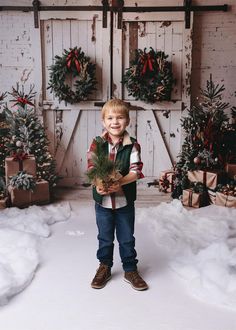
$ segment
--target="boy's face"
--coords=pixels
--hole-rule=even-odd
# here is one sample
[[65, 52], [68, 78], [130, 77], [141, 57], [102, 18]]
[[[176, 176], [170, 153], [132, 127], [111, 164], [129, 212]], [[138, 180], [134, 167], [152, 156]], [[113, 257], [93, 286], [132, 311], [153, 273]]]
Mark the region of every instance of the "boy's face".
[[105, 115], [102, 121], [103, 123], [103, 125], [109, 134], [111, 138], [115, 139], [118, 138], [123, 135], [124, 132], [126, 128], [129, 124], [130, 120], [125, 114], [121, 112], [115, 111], [111, 109], [112, 110], [107, 110], [105, 113]]

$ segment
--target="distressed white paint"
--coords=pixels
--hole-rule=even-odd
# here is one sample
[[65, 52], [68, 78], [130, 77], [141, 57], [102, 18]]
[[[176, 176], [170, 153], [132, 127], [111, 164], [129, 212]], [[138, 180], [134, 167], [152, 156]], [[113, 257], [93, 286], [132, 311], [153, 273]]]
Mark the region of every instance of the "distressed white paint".
[[[219, 82], [225, 83], [225, 100], [232, 105], [236, 105], [235, 91], [236, 87], [235, 77], [236, 73], [236, 22], [235, 18], [236, 12], [235, 0], [220, 1], [218, 0], [196, 0], [193, 5], [210, 5], [227, 3], [229, 6], [229, 12], [207, 12], [195, 13], [194, 18], [193, 51], [192, 78], [191, 94], [193, 101], [199, 94], [199, 87], [203, 88], [210, 74], [213, 73], [213, 78]], [[9, 65], [20, 52], [19, 41], [12, 44], [12, 42], [20, 32], [24, 30], [24, 26], [28, 25], [28, 33], [32, 41], [34, 31], [32, 13], [12, 12], [6, 12], [4, 11], [0, 13], [0, 90], [7, 91], [17, 82], [22, 82], [21, 78], [24, 72], [24, 81], [26, 78], [26, 85], [32, 83], [36, 83], [35, 79], [38, 75], [34, 74], [34, 70], [39, 66], [34, 63], [34, 52], [28, 40], [22, 45], [25, 49], [29, 48], [29, 53], [33, 63], [28, 62], [29, 66], [21, 66], [17, 60], [13, 66]], [[183, 0], [159, 0], [158, 3], [153, 0], [125, 0], [125, 6], [135, 6], [135, 2], [139, 6], [147, 6], [151, 5], [166, 6], [182, 6]], [[41, 0], [41, 5], [64, 5], [78, 5], [78, 0], [60, 0]], [[18, 0], [17, 2], [12, 0], [0, 0], [0, 5], [32, 5], [32, 0]], [[101, 0], [80, 0], [79, 5], [100, 5]], [[76, 12], [61, 12], [63, 18], [69, 17]], [[35, 47], [40, 52], [40, 43]], [[47, 12], [41, 12], [39, 16], [46, 15]], [[12, 45], [11, 52], [8, 49]]]
[[[191, 63], [186, 69], [184, 57], [185, 53], [183, 50], [183, 43], [185, 43], [185, 37], [184, 26], [183, 21], [175, 21], [175, 16], [172, 17], [171, 25], [166, 26], [162, 23], [167, 21], [166, 20], [162, 21], [158, 20], [160, 15], [157, 15], [156, 21], [149, 22], [139, 21], [138, 48], [142, 49], [151, 47], [156, 50], [160, 50], [164, 51], [167, 56], [168, 54], [168, 60], [172, 62], [174, 77], [176, 77], [176, 83], [173, 90], [171, 99], [176, 101], [178, 100], [182, 100], [182, 89], [184, 82], [182, 82], [182, 77], [185, 71], [185, 70], [190, 71], [191, 67]], [[130, 17], [127, 15], [126, 21], [125, 32], [123, 37], [124, 45], [123, 43], [124, 54], [123, 56], [124, 60], [123, 67], [125, 68], [129, 67], [129, 51], [130, 53], [129, 44], [129, 39], [130, 35], [129, 26]], [[134, 99], [128, 95], [127, 90], [124, 90], [124, 99]], [[189, 36], [191, 35], [191, 30], [187, 30], [186, 34]], [[122, 74], [121, 73], [117, 79], [121, 79]], [[143, 17], [139, 15], [140, 19]], [[152, 14], [152, 20], [154, 17]], [[179, 14], [177, 17], [179, 18]]]
[[[86, 132], [77, 125], [77, 129], [71, 133], [70, 142], [71, 146], [67, 151], [62, 169], [63, 174], [69, 173], [67, 177], [72, 184], [75, 180], [71, 178], [72, 173], [80, 177], [85, 167], [79, 173], [79, 163], [76, 159], [79, 147], [84, 153], [86, 142], [80, 147], [78, 143], [90, 139], [94, 131], [97, 135], [101, 129], [99, 114], [100, 108], [95, 106], [93, 101], [83, 102], [76, 106], [66, 107], [63, 101], [60, 105], [53, 97], [46, 96], [42, 103], [42, 81], [46, 86], [45, 79], [40, 77], [42, 69], [50, 63], [43, 64], [44, 56], [41, 58], [40, 30], [35, 30], [33, 26], [33, 13], [9, 12], [2, 11], [0, 15], [0, 91], [10, 91], [12, 85], [16, 86], [16, 82], [25, 83], [26, 89], [29, 84], [34, 83], [38, 92], [36, 105], [38, 110], [43, 107], [48, 110], [45, 124], [53, 128], [47, 131], [52, 142], [52, 150], [56, 148], [56, 143], [54, 131], [56, 126], [55, 119], [55, 108], [66, 109], [67, 114], [81, 109], [79, 121], [83, 122], [88, 121], [91, 129]], [[235, 78], [236, 74], [236, 22], [235, 17], [236, 13], [235, 0], [229, 0], [225, 3], [231, 6], [229, 12], [203, 12], [194, 14], [193, 54], [192, 64], [185, 60], [185, 66], [192, 65], [192, 79], [191, 94], [193, 101], [199, 93], [199, 88], [205, 87], [206, 80], [212, 72], [214, 80], [225, 84], [225, 100], [236, 107], [236, 100], [235, 96], [236, 86]], [[176, 159], [177, 151], [176, 145], [180, 145], [179, 121], [182, 98], [186, 94], [185, 104], [189, 106], [189, 88], [182, 86], [179, 79], [172, 95], [178, 102], [169, 105], [164, 102], [156, 106], [153, 115], [158, 120], [158, 124], [164, 137], [164, 141], [167, 146], [172, 157]], [[171, 57], [175, 74], [186, 80], [186, 75], [181, 70], [185, 51], [191, 52], [191, 40], [184, 37], [186, 31], [181, 23], [184, 13], [175, 13], [175, 25], [172, 35], [172, 46]], [[84, 13], [78, 12], [40, 12], [40, 19], [50, 21], [53, 26], [52, 18], [86, 20], [91, 18], [91, 12]], [[96, 45], [90, 44], [91, 48], [89, 52], [101, 52], [96, 58], [101, 59], [102, 69], [98, 74], [101, 78], [102, 83], [109, 81], [109, 63], [104, 67], [103, 60], [108, 60], [109, 50], [104, 45], [100, 47], [97, 41]], [[142, 13], [142, 21], [148, 22], [146, 26], [148, 31], [148, 44], [153, 42], [154, 36], [154, 27], [152, 22], [156, 20], [157, 14]], [[152, 106], [133, 101], [131, 115], [135, 124], [139, 121], [140, 108], [147, 109], [151, 114]], [[138, 5], [146, 6], [151, 5], [182, 5], [182, 1], [162, 0], [157, 3], [153, 0], [137, 1]], [[109, 85], [102, 86], [100, 95], [96, 94], [93, 98], [105, 101], [109, 96]], [[42, 0], [41, 5], [65, 5], [63, 0]], [[194, 5], [223, 4], [223, 2], [208, 0], [196, 0]], [[172, 20], [173, 13], [158, 13], [160, 20]], [[76, 23], [71, 20], [70, 27], [73, 36], [79, 36]], [[85, 1], [81, 0], [80, 5], [101, 5], [100, 0]], [[161, 48], [165, 49], [163, 33], [156, 39]], [[68, 20], [61, 28], [62, 36], [68, 34]], [[131, 133], [135, 136], [139, 134], [137, 125], [133, 124], [130, 128]], [[45, 34], [43, 44], [52, 42], [53, 35]], [[32, 0], [18, 0], [17, 5], [31, 5]], [[0, 0], [0, 5], [15, 5], [15, 1]], [[45, 58], [53, 58], [53, 52], [50, 56], [50, 47], [44, 47], [46, 54]], [[109, 34], [107, 30], [101, 29], [104, 40], [109, 40]], [[78, 5], [78, 0], [67, 0], [66, 5]], [[166, 109], [171, 110], [168, 118], [164, 117], [162, 112]], [[136, 1], [125, 0], [125, 5], [134, 6]], [[129, 19], [134, 19], [140, 15], [129, 13]], [[123, 63], [128, 61], [127, 51], [123, 59]], [[146, 138], [150, 140], [150, 131]], [[156, 26], [156, 36], [159, 34]], [[64, 39], [65, 44], [69, 41]], [[117, 31], [117, 36], [121, 33]], [[117, 38], [115, 42], [119, 44]], [[171, 137], [175, 133], [175, 138]], [[81, 179], [76, 182], [81, 183]], [[120, 70], [116, 71], [120, 74]]]
[[[168, 21], [163, 13], [153, 13], [149, 15], [140, 13], [133, 15], [129, 13], [124, 13], [123, 17], [125, 26], [123, 32], [115, 28], [116, 24], [114, 24], [115, 33], [114, 35], [117, 39], [114, 44], [114, 63], [119, 63], [123, 59], [122, 64], [115, 67], [113, 77], [116, 88], [114, 93], [116, 97], [122, 98], [129, 102], [133, 108], [139, 108], [135, 124], [137, 128], [135, 134], [142, 146], [143, 154], [145, 160], [144, 173], [146, 177], [157, 177], [161, 171], [172, 166], [180, 150], [181, 135], [180, 120], [182, 109], [182, 102], [190, 103], [190, 95], [184, 92], [189, 88], [190, 80], [185, 79], [186, 75], [190, 76], [191, 68], [191, 29], [185, 31], [184, 24], [184, 18], [183, 14], [177, 13], [172, 13], [172, 16], [167, 15]], [[130, 65], [130, 54], [136, 47], [142, 49], [152, 47], [153, 49], [164, 51], [168, 58], [172, 62], [174, 74], [175, 72], [177, 81], [172, 94], [172, 102], [157, 102], [151, 105], [141, 101], [135, 101], [133, 97], [128, 95], [128, 91], [121, 85], [122, 74]], [[136, 33], [135, 45], [130, 45], [130, 37]], [[185, 58], [188, 51], [188, 62], [187, 66]], [[183, 44], [185, 44], [188, 39], [188, 46], [184, 49]], [[120, 55], [121, 44], [123, 51], [122, 58]], [[163, 116], [167, 111], [170, 112], [168, 116]], [[134, 30], [134, 21], [138, 29]], [[151, 20], [147, 21], [149, 16], [151, 16]], [[121, 42], [122, 37], [123, 43]]]
[[[77, 19], [58, 19], [58, 15], [56, 15], [56, 19], [42, 20], [43, 57], [44, 63], [44, 99], [49, 100], [55, 100], [55, 98], [51, 92], [45, 88], [48, 84], [50, 75], [50, 71], [49, 69], [53, 62], [56, 55], [61, 56], [64, 49], [72, 48], [76, 46], [81, 48], [85, 55], [90, 57], [91, 62], [96, 64], [96, 77], [98, 82], [97, 87], [97, 91], [92, 94], [89, 99], [101, 100], [103, 95], [107, 93], [107, 86], [108, 78], [103, 77], [103, 67], [107, 64], [103, 65], [103, 57], [105, 49], [107, 49], [102, 43], [103, 38], [101, 17], [101, 13], [97, 14], [91, 13], [85, 16], [80, 13], [80, 15], [75, 15]], [[92, 41], [92, 28], [93, 20], [95, 20], [94, 24], [95, 26], [95, 35], [96, 41]], [[40, 15], [44, 17], [46, 15]], [[46, 16], [48, 17], [48, 12]]]
[[34, 74], [35, 65], [33, 55], [33, 40], [34, 36], [32, 26], [32, 15], [27, 13], [7, 12], [1, 12], [0, 17], [0, 92], [11, 91], [12, 86], [16, 87], [16, 83], [25, 84], [27, 89], [30, 84], [34, 82]]
[[[62, 19], [61, 13], [52, 12], [41, 15], [42, 27], [42, 39], [43, 59], [45, 71], [43, 84], [44, 96], [44, 116], [48, 132], [53, 140], [53, 152], [56, 158], [58, 171], [64, 178], [62, 182], [72, 184], [81, 183], [81, 180], [85, 180], [86, 164], [86, 153], [93, 136], [101, 133], [102, 128], [100, 117], [100, 109], [94, 105], [94, 101], [106, 101], [109, 94], [109, 69], [110, 65], [109, 58], [109, 36], [108, 29], [102, 29], [101, 13], [72, 13], [66, 14], [67, 19]], [[47, 89], [50, 73], [49, 69], [54, 60], [55, 54], [61, 56], [64, 49], [68, 49], [76, 46], [80, 47], [85, 54], [90, 57], [91, 62], [96, 64], [97, 91], [88, 97], [88, 101], [86, 101], [71, 105], [64, 102], [59, 103], [58, 99]], [[53, 15], [49, 20], [50, 14]]]
[[[109, 75], [103, 76], [103, 66], [107, 75], [109, 68], [109, 61], [105, 61], [104, 58], [109, 58], [109, 38], [108, 29], [104, 30], [107, 34], [103, 33], [101, 26], [101, 14], [97, 15], [76, 13], [76, 18], [70, 13], [70, 18], [62, 19], [61, 13], [50, 12], [40, 14], [41, 24], [42, 51], [38, 57], [38, 63], [42, 62], [42, 89], [45, 126], [52, 142], [52, 151], [56, 158], [58, 172], [68, 181], [77, 183], [84, 179], [84, 174], [86, 170], [86, 152], [93, 136], [101, 133], [100, 111], [91, 103], [92, 99], [106, 101], [103, 96], [107, 96], [107, 85], [109, 81]], [[98, 70], [97, 76], [98, 80], [98, 92], [93, 95], [89, 101], [74, 105], [59, 103], [56, 97], [47, 89], [50, 73], [49, 69], [53, 62], [55, 55], [61, 55], [63, 50], [75, 46], [82, 47], [83, 51], [97, 64]], [[140, 109], [133, 112], [133, 122], [129, 132], [138, 139], [142, 146], [143, 156], [146, 161], [143, 173], [148, 177], [155, 177], [159, 175], [160, 171], [171, 166], [176, 153], [172, 157], [170, 149], [170, 141], [163, 138], [160, 121], [155, 111], [160, 110], [170, 110], [173, 105], [173, 110], [180, 111], [181, 107], [181, 92], [177, 92], [176, 103], [170, 102], [163, 102], [155, 106], [136, 101], [132, 102], [132, 107]], [[178, 21], [182, 16], [178, 14], [176, 22], [171, 23], [170, 27], [162, 27], [160, 21], [148, 22], [146, 14], [144, 14], [145, 23], [139, 22], [138, 48], [151, 47], [164, 50], [172, 60], [172, 37], [175, 25], [183, 25], [183, 21]], [[123, 69], [129, 66], [129, 58], [126, 53], [129, 49], [128, 36], [124, 37], [123, 31], [116, 28], [117, 15], [115, 15], [114, 23], [113, 48], [114, 63], [113, 82], [114, 96], [122, 98], [122, 87], [121, 82]], [[94, 33], [97, 41], [92, 42], [92, 27], [93, 22], [96, 27]], [[124, 20], [129, 30], [128, 22], [131, 20], [124, 15]], [[177, 49], [182, 49], [182, 38], [180, 44]], [[174, 150], [178, 149], [179, 145], [174, 144]], [[131, 100], [126, 95], [124, 99]], [[155, 15], [158, 19], [160, 14]], [[142, 15], [138, 14], [141, 20]]]

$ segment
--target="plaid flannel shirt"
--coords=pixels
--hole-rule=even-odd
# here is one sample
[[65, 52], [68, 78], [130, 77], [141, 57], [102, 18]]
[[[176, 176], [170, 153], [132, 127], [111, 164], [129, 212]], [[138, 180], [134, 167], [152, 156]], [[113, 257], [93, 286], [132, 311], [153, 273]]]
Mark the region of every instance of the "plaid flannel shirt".
[[[141, 160], [140, 149], [140, 145], [136, 142], [134, 142], [132, 150], [130, 156], [130, 166], [129, 171], [136, 173], [139, 179], [144, 177], [142, 172], [143, 164]], [[102, 206], [106, 208], [110, 208], [115, 209], [123, 207], [127, 205], [127, 201], [125, 196], [122, 190], [120, 192], [114, 193], [107, 195], [103, 196]], [[106, 131], [102, 134], [102, 138], [106, 141], [108, 141], [108, 152], [109, 158], [115, 161], [118, 149], [120, 144], [126, 145], [132, 143], [129, 135], [127, 131], [124, 132], [124, 134], [116, 144], [114, 145], [108, 133]], [[92, 168], [93, 166], [92, 156], [97, 144], [93, 141], [88, 151], [87, 158], [88, 156], [88, 170]]]

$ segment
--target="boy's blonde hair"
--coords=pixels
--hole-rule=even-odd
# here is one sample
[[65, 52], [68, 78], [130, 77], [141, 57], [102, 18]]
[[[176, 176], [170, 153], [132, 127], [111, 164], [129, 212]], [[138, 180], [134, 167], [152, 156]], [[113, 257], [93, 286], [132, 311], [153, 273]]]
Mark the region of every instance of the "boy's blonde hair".
[[101, 111], [102, 119], [104, 119], [106, 111], [109, 110], [113, 110], [114, 112], [118, 112], [124, 114], [129, 120], [129, 108], [127, 104], [123, 101], [119, 99], [112, 99], [108, 101], [104, 104], [104, 105]]

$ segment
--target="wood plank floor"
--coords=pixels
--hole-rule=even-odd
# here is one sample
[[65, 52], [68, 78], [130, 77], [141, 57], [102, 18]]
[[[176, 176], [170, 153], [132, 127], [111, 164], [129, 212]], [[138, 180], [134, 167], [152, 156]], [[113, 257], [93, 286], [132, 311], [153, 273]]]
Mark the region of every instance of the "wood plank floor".
[[[144, 185], [138, 185], [136, 206], [141, 207], [145, 207], [156, 206], [163, 202], [170, 202], [172, 199], [170, 193], [159, 192], [159, 189], [155, 187], [148, 187]], [[92, 192], [91, 187], [84, 187], [80, 186], [76, 188], [72, 187], [68, 188], [69, 187], [57, 187], [55, 190], [55, 201], [64, 200], [69, 200], [73, 201], [78, 200], [92, 200]]]

